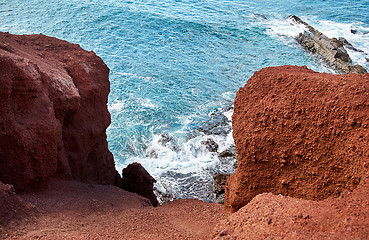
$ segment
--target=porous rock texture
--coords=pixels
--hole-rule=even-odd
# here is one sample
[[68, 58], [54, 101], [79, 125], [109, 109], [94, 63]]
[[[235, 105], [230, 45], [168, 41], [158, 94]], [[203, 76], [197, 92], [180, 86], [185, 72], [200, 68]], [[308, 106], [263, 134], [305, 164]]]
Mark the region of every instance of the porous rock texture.
[[30, 218], [37, 217], [38, 213], [38, 209], [33, 205], [23, 200], [17, 196], [12, 185], [0, 183], [0, 237], [2, 237], [2, 228], [6, 228], [10, 226], [10, 225], [14, 225], [18, 221], [22, 220], [24, 218]]
[[321, 200], [331, 197], [338, 197], [344, 190], [355, 191], [361, 180], [368, 174], [369, 162], [369, 74], [360, 75], [356, 74], [338, 75], [315, 72], [304, 67], [289, 66], [265, 68], [255, 73], [245, 86], [237, 92], [233, 117], [233, 134], [239, 159], [237, 171], [227, 181], [225, 200], [226, 208], [234, 212], [248, 203], [258, 194], [268, 192], [298, 198], [314, 200]]
[[369, 137], [369, 91], [369, 74], [361, 75], [354, 74], [344, 75], [336, 75], [315, 72], [304, 67], [288, 66], [261, 69], [237, 93], [233, 118], [233, 133], [240, 163], [237, 170], [227, 181], [225, 203], [227, 209], [236, 212], [216, 226], [213, 232], [213, 239], [367, 239], [369, 235], [369, 163], [368, 141]]
[[6, 33], [0, 33], [0, 166], [0, 180], [5, 183], [12, 184], [18, 192], [46, 185], [50, 176], [58, 176], [99, 183], [113, 184], [117, 175], [112, 154], [108, 151], [105, 131], [110, 122], [110, 115], [107, 109], [107, 97], [110, 90], [108, 76], [109, 70], [102, 60], [92, 52], [85, 51], [77, 45], [42, 35], [17, 36]]
[[369, 175], [366, 175], [354, 193], [347, 190], [342, 193], [339, 198], [330, 198], [320, 201], [300, 199], [269, 193], [264, 193], [256, 196], [251, 202], [229, 217], [218, 224], [213, 232], [213, 239], [240, 239], [244, 240], [263, 239], [369, 239]]

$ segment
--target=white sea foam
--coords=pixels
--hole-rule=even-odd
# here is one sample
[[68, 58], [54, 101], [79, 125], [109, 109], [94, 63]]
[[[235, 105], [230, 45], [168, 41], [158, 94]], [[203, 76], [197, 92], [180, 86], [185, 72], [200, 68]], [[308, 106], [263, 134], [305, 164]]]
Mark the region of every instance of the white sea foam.
[[292, 38], [296, 37], [301, 33], [302, 33], [306, 30], [306, 26], [299, 24], [294, 24], [292, 19], [288, 18], [286, 19], [274, 19], [267, 21], [266, 20], [267, 30], [267, 34], [268, 34], [275, 37], [285, 37]]
[[115, 100], [115, 101], [108, 105], [108, 108], [109, 112], [116, 111], [117, 111], [117, 112], [122, 110], [125, 109], [126, 105], [126, 102], [121, 100]]
[[233, 102], [234, 101], [235, 93], [236, 92], [231, 91], [231, 92], [230, 91], [222, 93], [223, 98], [226, 100]]
[[[131, 156], [126, 163], [138, 162], [142, 164], [147, 170], [157, 181], [156, 186], [160, 191], [169, 193], [175, 197], [184, 198], [191, 196], [204, 200], [211, 201], [213, 196], [211, 192], [212, 184], [212, 177], [215, 172], [230, 172], [234, 171], [234, 160], [230, 159], [226, 161], [219, 159], [219, 153], [228, 149], [234, 145], [232, 131], [226, 135], [207, 135], [198, 131], [196, 137], [187, 138], [182, 128], [176, 132], [163, 134], [154, 134], [146, 149], [146, 156]], [[218, 148], [217, 152], [210, 152], [202, 142], [211, 139], [218, 144]], [[231, 119], [233, 109], [223, 113], [228, 119]]]
[[137, 99], [140, 104], [144, 107], [147, 108], [158, 109], [159, 107], [159, 106], [153, 103], [152, 103], [151, 99]]
[[[359, 22], [355, 23], [341, 23], [325, 20], [318, 20], [314, 17], [301, 17], [302, 20], [306, 22], [310, 25], [330, 38], [336, 38], [343, 37], [356, 48], [364, 52], [359, 52], [347, 49], [350, 56], [354, 64], [359, 64], [368, 69], [369, 69], [368, 63], [366, 58], [369, 58], [369, 26]], [[289, 41], [303, 32], [306, 28], [303, 24], [293, 24], [291, 19], [288, 18], [284, 20], [279, 20], [275, 19], [267, 21], [266, 25], [268, 26], [267, 33], [272, 36], [276, 37], [289, 38], [288, 41]]]
[[201, 136], [191, 139], [186, 142], [179, 144], [178, 142], [175, 147], [171, 142], [164, 145], [160, 143], [161, 137], [160, 135], [154, 135], [153, 139], [146, 151], [146, 157], [132, 157], [128, 162], [139, 162], [144, 165], [153, 176], [158, 177], [165, 172], [169, 171], [173, 171], [185, 174], [187, 173], [200, 171], [204, 168], [208, 167], [213, 161], [214, 157], [214, 153], [207, 152], [201, 142], [206, 137]]
[[[109, 112], [118, 112], [116, 113], [127, 111], [127, 106], [129, 103], [125, 100], [114, 100], [110, 105], [109, 103], [108, 107]], [[137, 106], [141, 106], [145, 108], [154, 109], [158, 109], [161, 107], [158, 105], [153, 103], [151, 99], [135, 97], [134, 100], [135, 105]]]
[[232, 117], [234, 110], [233, 112], [233, 108], [223, 113], [224, 117], [225, 115], [229, 121], [232, 121]]
[[145, 76], [140, 76], [136, 74], [132, 73], [118, 72], [117, 71], [117, 75], [119, 75], [129, 77], [135, 78], [146, 81], [151, 81], [155, 79], [153, 77]]

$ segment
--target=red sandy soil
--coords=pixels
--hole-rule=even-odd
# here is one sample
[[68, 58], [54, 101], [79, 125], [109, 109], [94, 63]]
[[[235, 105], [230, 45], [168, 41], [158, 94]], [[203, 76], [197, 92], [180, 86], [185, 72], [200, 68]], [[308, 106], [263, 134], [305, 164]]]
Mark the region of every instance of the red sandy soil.
[[113, 186], [95, 185], [69, 181], [52, 180], [47, 191], [19, 195], [22, 200], [34, 204], [38, 213], [27, 214], [21, 213], [26, 216], [21, 220], [17, 220], [7, 225], [0, 224], [0, 239], [7, 239], [209, 239], [213, 228], [221, 219], [225, 219], [227, 215], [223, 210], [223, 205], [206, 203], [196, 200], [177, 200], [156, 208], [150, 206], [150, 202], [146, 199]]
[[214, 239], [241, 239], [245, 240], [250, 239], [332, 239], [369, 239], [369, 174], [362, 181], [358, 188], [354, 192], [346, 191], [341, 194], [339, 198], [330, 198], [320, 201], [306, 200], [268, 193], [261, 194], [256, 197], [244, 207], [219, 224], [215, 229], [214, 234]]

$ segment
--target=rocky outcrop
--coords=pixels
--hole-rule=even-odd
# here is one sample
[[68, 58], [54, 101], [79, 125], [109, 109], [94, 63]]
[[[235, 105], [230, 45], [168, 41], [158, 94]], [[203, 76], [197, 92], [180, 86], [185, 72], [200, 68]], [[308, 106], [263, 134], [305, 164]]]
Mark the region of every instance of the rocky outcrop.
[[123, 174], [122, 183], [122, 188], [130, 192], [134, 192], [141, 196], [148, 198], [153, 206], [157, 207], [159, 203], [158, 202], [153, 189], [153, 185], [156, 181], [142, 166], [140, 163], [132, 163], [122, 170], [122, 176]]
[[38, 215], [38, 210], [35, 206], [29, 203], [24, 201], [16, 195], [15, 191], [12, 185], [0, 183], [0, 236], [4, 236], [2, 233], [2, 227], [7, 227], [10, 225], [15, 223], [15, 221], [20, 220], [24, 218], [30, 218]]
[[205, 147], [207, 151], [212, 152], [217, 152], [218, 150], [219, 145], [211, 138], [208, 138], [208, 139], [201, 141], [201, 144]]
[[349, 43], [345, 44], [341, 41], [335, 38], [329, 38], [296, 16], [293, 15], [289, 17], [292, 21], [292, 23], [298, 25], [302, 25], [305, 27], [304, 32], [299, 34], [296, 38], [297, 42], [310, 51], [310, 52], [319, 56], [331, 67], [340, 73], [354, 73], [363, 74], [367, 72], [362, 66], [358, 65], [353, 65], [350, 57], [345, 48]]
[[238, 155], [238, 167], [236, 171], [227, 182], [225, 198], [225, 207], [233, 212], [245, 205], [260, 193], [269, 192], [282, 195], [313, 200], [321, 200], [331, 197], [337, 197], [346, 190], [354, 191], [369, 169], [369, 74], [361, 75], [354, 74], [344, 75], [337, 75], [315, 72], [304, 67], [285, 66], [264, 69], [255, 73], [245, 86], [238, 91], [235, 101], [233, 120], [233, 133]]
[[82, 49], [77, 45], [53, 38], [40, 35], [18, 36], [0, 32], [0, 90], [1, 94], [0, 107], [0, 180], [6, 183], [14, 185], [17, 192], [46, 185], [49, 177], [56, 175], [91, 182], [113, 184], [117, 175], [114, 165], [113, 157], [107, 147], [105, 130], [110, 123], [110, 117], [107, 107], [107, 98], [109, 91], [108, 69], [101, 59], [92, 52], [88, 52]]
[[211, 119], [200, 125], [196, 130], [203, 133], [207, 135], [218, 135], [225, 136], [231, 132], [232, 128], [230, 124], [230, 120], [224, 115], [224, 113], [234, 108], [232, 107], [234, 106], [229, 106], [229, 107], [219, 110], [210, 114]]

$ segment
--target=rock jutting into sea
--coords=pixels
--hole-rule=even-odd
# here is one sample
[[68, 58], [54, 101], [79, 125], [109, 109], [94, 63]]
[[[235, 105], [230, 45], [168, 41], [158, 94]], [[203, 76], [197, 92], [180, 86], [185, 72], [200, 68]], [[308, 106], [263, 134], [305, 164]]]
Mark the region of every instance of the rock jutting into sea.
[[113, 157], [108, 148], [105, 131], [110, 123], [110, 115], [107, 109], [107, 102], [110, 86], [108, 77], [109, 69], [95, 53], [83, 50], [79, 45], [73, 44], [54, 38], [41, 35], [18, 36], [0, 32], [0, 90], [1, 94], [0, 109], [0, 181], [13, 185], [18, 192], [35, 188], [46, 187], [49, 177], [56, 176], [95, 183], [114, 184], [119, 175], [115, 169]]
[[338, 39], [334, 38], [329, 38], [296, 16], [293, 15], [288, 18], [291, 19], [293, 24], [298, 25], [303, 25], [305, 30], [301, 33], [295, 38], [298, 43], [312, 53], [317, 55], [321, 57], [327, 65], [340, 73], [354, 73], [363, 74], [367, 72], [362, 66], [358, 65], [353, 65], [350, 57], [345, 48], [345, 46], [352, 47], [352, 45], [346, 41], [348, 40], [342, 38]]
[[233, 109], [233, 106], [229, 106], [229, 107], [213, 112], [210, 116], [211, 119], [200, 125], [196, 130], [197, 131], [202, 132], [207, 135], [220, 135], [225, 136], [229, 133], [231, 132], [232, 128], [230, 124], [230, 120], [223, 114], [226, 112]]

